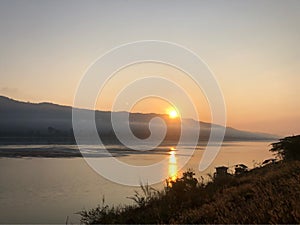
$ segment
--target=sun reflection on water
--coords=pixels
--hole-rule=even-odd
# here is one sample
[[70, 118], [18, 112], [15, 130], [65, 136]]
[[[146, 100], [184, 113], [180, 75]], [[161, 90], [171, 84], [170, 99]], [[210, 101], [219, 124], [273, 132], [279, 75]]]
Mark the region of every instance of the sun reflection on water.
[[169, 160], [168, 171], [169, 178], [171, 181], [175, 181], [178, 175], [177, 170], [178, 169], [177, 165], [176, 152], [174, 147], [170, 148], [169, 156]]

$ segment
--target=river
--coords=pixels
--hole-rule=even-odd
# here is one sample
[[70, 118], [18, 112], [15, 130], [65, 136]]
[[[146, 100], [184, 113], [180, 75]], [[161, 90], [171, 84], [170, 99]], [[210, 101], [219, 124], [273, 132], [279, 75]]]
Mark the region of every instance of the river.
[[[106, 203], [110, 205], [133, 204], [132, 200], [126, 197], [134, 195], [134, 191], [140, 188], [127, 186], [114, 183], [104, 178], [90, 168], [83, 158], [75, 157], [49, 158], [37, 157], [7, 158], [4, 157], [0, 159], [0, 223], [65, 223], [67, 219], [69, 223], [79, 223], [80, 217], [75, 213], [83, 209], [88, 209], [101, 204], [103, 195]], [[270, 147], [270, 142], [224, 142], [222, 147], [219, 153], [211, 165], [204, 172], [199, 172], [198, 168], [204, 147], [200, 145], [195, 152], [189, 162], [182, 171], [191, 168], [195, 171], [197, 176], [205, 175], [214, 173], [214, 167], [224, 165], [232, 169], [235, 164], [243, 163], [251, 168], [265, 160], [274, 157], [269, 151]], [[172, 146], [166, 146], [164, 151], [140, 154], [127, 153], [118, 158], [124, 162], [136, 165], [148, 165], [154, 161], [158, 161], [166, 157], [168, 158], [169, 164], [167, 169], [170, 176], [174, 178], [178, 175], [177, 170], [177, 163], [176, 149]], [[163, 189], [163, 183], [154, 184], [155, 189]], [[74, 148], [74, 146], [58, 146], [61, 148]], [[36, 146], [41, 149], [54, 146]], [[13, 150], [17, 146], [5, 146]]]

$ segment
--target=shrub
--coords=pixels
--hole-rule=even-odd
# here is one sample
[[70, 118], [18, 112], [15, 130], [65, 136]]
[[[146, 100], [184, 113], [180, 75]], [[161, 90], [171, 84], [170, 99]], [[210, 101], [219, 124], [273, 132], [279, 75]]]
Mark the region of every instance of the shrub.
[[290, 136], [279, 140], [279, 142], [274, 143], [270, 144], [272, 145], [272, 147], [270, 151], [278, 153], [277, 154], [277, 156], [284, 160], [300, 160], [300, 135], [296, 135], [298, 136]]

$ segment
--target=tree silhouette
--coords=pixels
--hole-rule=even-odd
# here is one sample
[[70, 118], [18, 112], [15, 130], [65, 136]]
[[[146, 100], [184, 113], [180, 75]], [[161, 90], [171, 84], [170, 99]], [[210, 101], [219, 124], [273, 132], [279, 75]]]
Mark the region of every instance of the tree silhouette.
[[296, 135], [298, 136], [291, 136], [280, 139], [280, 141], [275, 143], [271, 143], [272, 147], [269, 151], [276, 152], [278, 156], [284, 160], [300, 160], [300, 135]]

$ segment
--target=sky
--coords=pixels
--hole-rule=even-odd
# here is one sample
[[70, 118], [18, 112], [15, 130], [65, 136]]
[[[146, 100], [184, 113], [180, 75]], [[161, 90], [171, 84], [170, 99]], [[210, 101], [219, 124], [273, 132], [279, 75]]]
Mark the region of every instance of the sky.
[[[227, 125], [244, 130], [265, 132], [282, 135], [291, 135], [300, 133], [300, 102], [298, 94], [300, 79], [300, 45], [300, 0], [267, 0], [239, 1], [230, 0], [206, 1], [58, 1], [0, 0], [0, 94], [20, 100], [34, 102], [51, 102], [72, 106], [75, 93], [81, 78], [86, 70], [96, 58], [118, 45], [139, 40], [161, 40], [177, 43], [190, 49], [202, 58], [213, 72], [223, 92], [227, 111]], [[119, 72], [127, 77], [138, 76], [140, 71], [152, 70], [170, 77], [177, 73], [174, 69], [149, 64], [137, 66]], [[149, 99], [136, 105], [133, 111], [150, 112], [164, 112], [166, 105], [159, 100]], [[210, 121], [210, 114], [205, 98], [194, 92], [197, 108], [201, 112], [200, 119], [204, 121]], [[109, 110], [112, 98], [106, 97], [99, 100], [98, 109]], [[121, 82], [110, 85], [116, 89]]]

